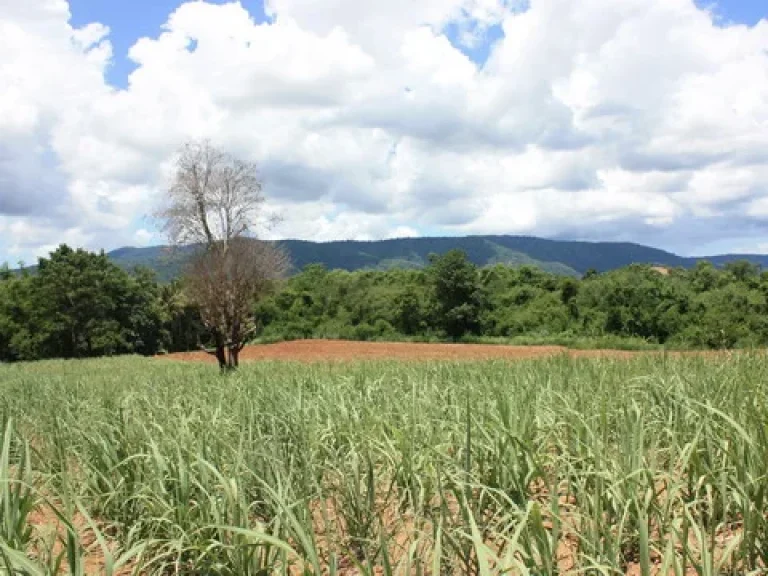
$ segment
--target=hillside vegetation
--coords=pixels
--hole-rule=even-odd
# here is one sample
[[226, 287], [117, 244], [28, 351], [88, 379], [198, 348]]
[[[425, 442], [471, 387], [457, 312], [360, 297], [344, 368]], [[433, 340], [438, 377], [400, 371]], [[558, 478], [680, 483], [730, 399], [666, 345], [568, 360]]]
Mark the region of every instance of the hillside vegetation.
[[[690, 268], [703, 260], [719, 266], [742, 259], [761, 266], [768, 265], [768, 256], [731, 254], [699, 258], [685, 258], [665, 251], [630, 243], [562, 241], [520, 236], [471, 236], [467, 237], [410, 238], [375, 241], [349, 241], [317, 242], [286, 240], [280, 242], [294, 263], [294, 272], [298, 272], [309, 264], [319, 263], [327, 268], [351, 271], [362, 270], [384, 270], [392, 268], [421, 268], [427, 265], [430, 253], [442, 254], [454, 249], [462, 250], [473, 264], [481, 267], [499, 263], [513, 266], [530, 265], [551, 273], [569, 276], [579, 276], [591, 269], [604, 272], [636, 264], [646, 264]], [[191, 248], [171, 252], [166, 246], [143, 248], [123, 248], [107, 254], [113, 261], [128, 271], [137, 265], [153, 268], [161, 280], [168, 281], [179, 276]]]
[[[260, 328], [254, 337], [263, 341], [304, 338], [335, 338], [365, 340], [446, 340], [551, 343], [588, 347], [750, 348], [768, 345], [768, 274], [748, 262], [728, 263], [721, 269], [704, 262], [691, 269], [658, 270], [649, 266], [635, 265], [605, 273], [589, 272], [582, 278], [565, 277], [528, 266], [514, 268], [500, 264], [478, 268], [459, 250], [433, 257], [426, 268], [349, 272], [311, 264], [285, 282], [273, 295], [254, 303], [253, 314]], [[0, 272], [0, 361], [87, 357], [133, 353], [151, 355], [164, 352], [195, 349], [208, 340], [196, 310], [185, 298], [183, 283], [158, 284], [151, 271], [140, 268], [129, 274], [114, 264], [108, 257], [62, 246], [48, 258], [40, 259], [38, 273], [17, 275], [6, 269]]]

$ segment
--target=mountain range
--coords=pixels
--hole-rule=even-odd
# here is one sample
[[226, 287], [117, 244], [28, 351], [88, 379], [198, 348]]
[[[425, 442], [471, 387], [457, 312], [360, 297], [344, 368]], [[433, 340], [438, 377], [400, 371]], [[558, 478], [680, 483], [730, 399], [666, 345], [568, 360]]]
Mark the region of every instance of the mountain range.
[[[427, 264], [429, 253], [441, 254], [453, 249], [462, 249], [471, 261], [480, 266], [502, 263], [513, 266], [531, 265], [555, 274], [579, 276], [591, 269], [602, 272], [638, 263], [669, 267], [691, 267], [703, 259], [719, 266], [735, 260], [746, 260], [761, 266], [768, 266], [768, 255], [728, 254], [705, 257], [684, 257], [662, 250], [633, 243], [572, 241], [547, 239], [525, 236], [493, 236], [439, 237], [404, 238], [373, 241], [344, 241], [316, 242], [296, 240], [284, 240], [279, 242], [289, 254], [296, 272], [308, 264], [319, 263], [330, 269], [359, 270], [363, 269], [418, 268]], [[125, 247], [109, 252], [108, 256], [117, 264], [127, 269], [140, 265], [154, 269], [160, 279], [166, 281], [178, 275], [194, 247], [172, 251], [166, 246], [141, 247]]]

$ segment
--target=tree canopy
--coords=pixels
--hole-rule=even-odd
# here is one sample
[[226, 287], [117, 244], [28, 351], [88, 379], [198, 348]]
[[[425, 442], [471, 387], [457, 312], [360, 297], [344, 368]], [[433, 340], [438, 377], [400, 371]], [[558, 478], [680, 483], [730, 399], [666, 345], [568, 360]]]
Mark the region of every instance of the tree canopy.
[[146, 270], [138, 270], [131, 276], [109, 261], [103, 253], [96, 254], [62, 245], [48, 257], [39, 260], [37, 273], [14, 276], [6, 274], [0, 282], [0, 358], [4, 360], [27, 360], [52, 357], [73, 358], [129, 353], [152, 354], [162, 350], [170, 338], [164, 326], [166, 316], [158, 300], [158, 286], [152, 273]]

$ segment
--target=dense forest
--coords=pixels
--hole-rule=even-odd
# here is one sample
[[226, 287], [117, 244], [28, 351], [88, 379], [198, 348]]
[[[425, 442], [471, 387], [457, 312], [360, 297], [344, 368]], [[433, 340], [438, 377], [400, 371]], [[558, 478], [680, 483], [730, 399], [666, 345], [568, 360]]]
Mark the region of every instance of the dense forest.
[[[368, 340], [493, 340], [526, 343], [558, 343], [589, 346], [697, 348], [754, 347], [768, 345], [768, 273], [746, 261], [728, 263], [721, 269], [702, 261], [692, 269], [661, 269], [639, 264], [608, 272], [587, 271], [580, 279], [552, 274], [531, 266], [512, 267], [500, 264], [480, 268], [457, 250], [430, 257], [426, 268], [351, 272], [310, 265], [286, 281], [270, 296], [254, 304], [253, 312], [261, 330], [255, 336], [262, 341], [304, 338], [334, 338]], [[0, 361], [11, 361], [58, 357], [69, 358], [136, 353], [149, 355], [194, 348], [206, 343], [206, 333], [193, 306], [185, 301], [183, 282], [159, 283], [151, 270], [139, 267], [127, 273], [104, 255], [61, 246], [47, 258], [41, 258], [35, 271], [15, 274], [6, 267], [0, 270]]]

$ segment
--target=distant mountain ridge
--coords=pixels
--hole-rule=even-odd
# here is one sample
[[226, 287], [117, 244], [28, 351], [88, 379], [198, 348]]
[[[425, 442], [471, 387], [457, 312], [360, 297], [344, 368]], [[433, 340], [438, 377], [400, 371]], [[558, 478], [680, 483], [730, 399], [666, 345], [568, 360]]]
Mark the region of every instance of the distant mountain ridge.
[[[480, 267], [500, 263], [514, 266], [531, 265], [555, 274], [579, 276], [592, 269], [603, 272], [637, 263], [669, 267], [693, 267], [698, 261], [707, 260], [718, 266], [737, 260], [746, 260], [762, 266], [768, 266], [768, 255], [728, 254], [705, 257], [682, 257], [666, 251], [633, 243], [554, 240], [525, 236], [497, 236], [436, 237], [405, 238], [374, 241], [343, 241], [317, 242], [298, 240], [284, 240], [279, 242], [290, 255], [296, 272], [308, 264], [319, 263], [330, 269], [359, 270], [363, 269], [418, 268], [427, 264], [429, 253], [441, 254], [453, 249], [460, 249], [467, 253], [469, 259]], [[187, 257], [194, 248], [189, 247], [174, 251], [162, 246], [140, 248], [126, 247], [109, 252], [108, 256], [117, 264], [127, 269], [140, 265], [154, 269], [161, 280], [169, 280], [179, 274]]]

